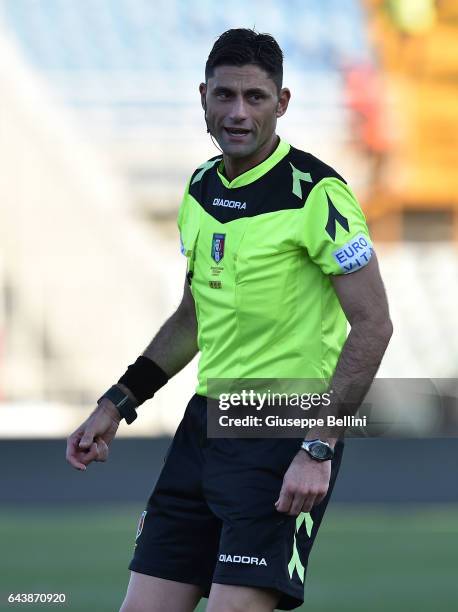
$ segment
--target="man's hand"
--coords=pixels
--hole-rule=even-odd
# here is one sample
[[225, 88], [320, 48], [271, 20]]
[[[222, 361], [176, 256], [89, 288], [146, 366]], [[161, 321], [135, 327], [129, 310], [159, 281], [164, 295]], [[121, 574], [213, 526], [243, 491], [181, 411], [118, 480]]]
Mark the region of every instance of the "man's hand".
[[76, 469], [82, 471], [86, 470], [86, 466], [93, 461], [105, 462], [108, 457], [108, 446], [115, 435], [117, 431], [121, 417], [118, 411], [112, 402], [107, 399], [103, 399], [87, 420], [70, 435], [67, 440], [66, 460]]
[[310, 512], [313, 506], [321, 502], [324, 498], [328, 490], [331, 471], [331, 460], [321, 462], [314, 460], [304, 450], [299, 450], [297, 454], [294, 458], [285, 474], [279, 498], [275, 504], [277, 511], [285, 513], [291, 516], [297, 516], [302, 512]]

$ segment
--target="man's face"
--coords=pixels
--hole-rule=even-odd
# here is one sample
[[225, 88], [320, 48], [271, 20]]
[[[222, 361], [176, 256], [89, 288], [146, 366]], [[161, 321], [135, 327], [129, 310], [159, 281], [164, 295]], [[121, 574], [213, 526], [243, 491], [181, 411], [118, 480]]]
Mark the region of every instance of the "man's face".
[[272, 138], [275, 131], [277, 118], [285, 113], [289, 99], [289, 90], [283, 88], [279, 94], [274, 82], [263, 69], [255, 65], [249, 64], [242, 66], [219, 66], [214, 69], [214, 73], [207, 84], [201, 83], [200, 88], [203, 109], [206, 105], [207, 125], [225, 154], [231, 157], [240, 158], [251, 156]]

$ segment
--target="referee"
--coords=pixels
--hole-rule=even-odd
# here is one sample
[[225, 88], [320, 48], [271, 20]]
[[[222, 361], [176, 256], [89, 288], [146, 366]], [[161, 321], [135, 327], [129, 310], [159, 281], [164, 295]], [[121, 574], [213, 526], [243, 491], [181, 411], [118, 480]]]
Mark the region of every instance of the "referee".
[[[199, 88], [208, 131], [222, 152], [197, 168], [188, 182], [178, 216], [182, 251], [188, 262], [182, 302], [144, 351], [114, 386], [102, 395], [95, 410], [67, 439], [67, 461], [75, 468], [82, 471], [93, 461], [107, 461], [109, 445], [123, 417], [129, 424], [137, 417], [136, 409], [200, 352], [197, 387], [174, 437], [159, 478], [139, 522], [130, 580], [121, 612], [187, 612], [194, 609], [201, 597], [208, 597], [207, 612], [262, 612], [294, 609], [302, 604], [308, 558], [336, 478], [343, 450], [343, 428], [311, 428], [305, 438], [226, 439], [207, 437], [207, 387], [209, 379], [312, 379], [328, 381], [333, 396], [327, 415], [353, 414], [364, 397], [376, 373], [392, 333], [387, 300], [364, 217], [357, 200], [343, 178], [321, 160], [288, 144], [276, 134], [277, 119], [286, 113], [292, 93], [282, 86], [283, 54], [273, 37], [247, 29], [231, 29], [222, 34], [213, 46], [205, 66], [205, 81]], [[352, 326], [347, 338], [347, 320]]]

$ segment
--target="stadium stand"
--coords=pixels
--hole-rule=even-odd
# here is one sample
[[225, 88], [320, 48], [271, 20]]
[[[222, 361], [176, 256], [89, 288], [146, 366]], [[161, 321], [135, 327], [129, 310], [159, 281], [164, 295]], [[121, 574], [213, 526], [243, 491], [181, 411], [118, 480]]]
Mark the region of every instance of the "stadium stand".
[[[2, 302], [8, 299], [10, 305], [5, 323], [5, 340], [8, 358], [3, 357], [0, 370], [2, 395], [9, 401], [36, 403], [42, 400], [62, 400], [75, 403], [94, 402], [98, 391], [122, 373], [119, 355], [134, 360], [149, 336], [180, 296], [182, 283], [175, 284], [180, 262], [177, 246], [165, 240], [154, 227], [142, 225], [131, 213], [123, 184], [113, 175], [98, 152], [89, 147], [65, 109], [56, 106], [38, 77], [21, 62], [4, 34], [0, 39], [0, 81], [2, 88], [2, 128], [0, 132], [0, 158], [1, 168], [0, 235], [2, 270]], [[167, 260], [167, 267], [157, 265], [160, 258]], [[18, 420], [22, 411], [15, 409]]]
[[[371, 30], [387, 79], [387, 83], [396, 99], [396, 144], [385, 174], [384, 190], [374, 193], [367, 206], [374, 229], [381, 239], [424, 239], [424, 235], [415, 232], [416, 227], [427, 226], [431, 232], [436, 231], [437, 239], [458, 241], [458, 180], [456, 169], [458, 162], [458, 111], [456, 85], [458, 70], [458, 4], [453, 0], [420, 0], [412, 4], [399, 1], [366, 0], [371, 18]], [[426, 223], [415, 223], [420, 216]]]
[[[215, 149], [206, 137], [197, 89], [212, 41], [226, 28], [245, 26], [275, 33], [287, 56], [285, 80], [291, 86], [294, 96], [290, 111], [282, 124], [282, 135], [302, 147], [306, 147], [340, 166], [347, 165], [348, 152], [345, 146], [349, 136], [340, 70], [341, 62], [367, 61], [371, 54], [364, 25], [364, 15], [357, 0], [291, 1], [287, 3], [234, 0], [229, 13], [223, 5], [206, 1], [149, 2], [145, 0], [111, 0], [82, 2], [54, 0], [39, 0], [31, 4], [25, 0], [2, 0], [5, 22], [14, 33], [28, 59], [36, 69], [46, 76], [65, 102], [77, 110], [82, 122], [109, 152], [117, 170], [127, 175], [137, 202], [158, 214], [174, 214], [184, 181], [192, 168], [214, 154]], [[361, 172], [355, 173], [360, 181]]]
[[378, 375], [389, 378], [407, 378], [411, 377], [438, 378], [456, 377], [458, 372], [457, 364], [458, 350], [458, 334], [453, 323], [456, 318], [456, 305], [458, 301], [458, 250], [445, 243], [407, 243], [390, 246], [381, 244], [377, 249], [379, 256], [382, 273], [390, 300], [390, 308], [395, 331]]

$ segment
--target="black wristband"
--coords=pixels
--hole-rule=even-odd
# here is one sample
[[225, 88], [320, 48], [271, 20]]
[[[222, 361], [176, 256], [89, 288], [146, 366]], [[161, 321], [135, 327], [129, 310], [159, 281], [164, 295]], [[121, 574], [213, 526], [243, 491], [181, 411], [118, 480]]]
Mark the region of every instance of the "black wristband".
[[138, 406], [153, 397], [156, 391], [165, 385], [169, 379], [166, 373], [152, 360], [142, 355], [137, 358], [136, 362], [130, 365], [124, 375], [119, 379], [118, 383], [125, 385], [130, 390], [137, 400]]

